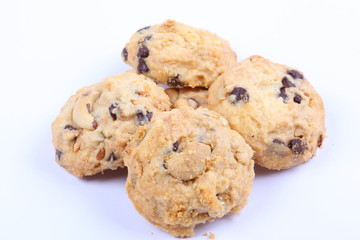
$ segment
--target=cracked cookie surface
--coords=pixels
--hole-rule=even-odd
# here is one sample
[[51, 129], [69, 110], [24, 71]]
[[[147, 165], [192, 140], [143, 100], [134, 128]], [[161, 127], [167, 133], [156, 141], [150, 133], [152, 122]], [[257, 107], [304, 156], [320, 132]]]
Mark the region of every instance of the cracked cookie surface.
[[212, 33], [170, 20], [168, 20], [161, 24], [146, 27], [137, 31], [126, 45], [122, 52], [123, 60], [137, 70], [138, 73], [142, 73], [160, 83], [179, 88], [187, 86], [194, 87], [207, 87], [230, 66], [236, 63], [236, 55], [230, 47], [229, 43]]
[[165, 94], [164, 89], [158, 86], [151, 80], [142, 75], [139, 75], [133, 71], [128, 71], [119, 75], [107, 78], [100, 82], [81, 89], [66, 102], [59, 115], [52, 124], [53, 144], [56, 150], [56, 162], [72, 174], [79, 177], [96, 174], [105, 170], [110, 169], [114, 170], [124, 166], [123, 157], [123, 151], [131, 135], [135, 132], [138, 127], [150, 123], [157, 114], [170, 108], [169, 97]]
[[128, 169], [128, 175], [126, 186], [128, 194], [137, 210], [152, 223], [178, 237], [185, 237], [192, 236], [195, 225], [219, 218], [232, 211], [241, 210], [245, 205], [252, 186], [254, 175], [252, 156], [253, 152], [238, 133], [230, 129], [226, 120], [219, 115], [205, 108], [199, 108], [195, 110], [188, 108], [181, 108], [162, 113], [150, 124], [138, 129], [125, 151], [124, 161]]
[[325, 135], [325, 112], [322, 99], [306, 79], [301, 72], [283, 65], [277, 64], [259, 56], [253, 56], [235, 65], [223, 74], [209, 89], [209, 108], [223, 115], [228, 120], [231, 127], [240, 133], [255, 152], [254, 157], [255, 162], [264, 167], [271, 169], [286, 169], [298, 165], [311, 159], [315, 154], [317, 148], [321, 146]]

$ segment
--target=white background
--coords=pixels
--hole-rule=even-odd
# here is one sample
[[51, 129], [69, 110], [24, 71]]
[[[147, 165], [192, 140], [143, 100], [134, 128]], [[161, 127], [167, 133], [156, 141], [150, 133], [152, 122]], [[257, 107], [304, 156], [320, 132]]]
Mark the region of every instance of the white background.
[[360, 156], [360, 93], [360, 9], [356, 1], [316, 1], [312, 0], [292, 1], [138, 1], [134, 0], [116, 1], [1, 1], [0, 6], [0, 233], [0, 239], [171, 239], [170, 235], [153, 226], [135, 211], [126, 194], [124, 186], [127, 174], [125, 169], [83, 179], [73, 177], [55, 163], [50, 126], [68, 97], [81, 87], [95, 83], [105, 77], [119, 73], [130, 67], [121, 62], [120, 53], [126, 42], [137, 29], [171, 19], [209, 30], [230, 41], [240, 60], [255, 53], [301, 70], [323, 97], [327, 114], [327, 136], [324, 146], [313, 160], [293, 169], [277, 172], [256, 168], [256, 176], [248, 205], [239, 216], [232, 214], [222, 219], [197, 227], [194, 239], [207, 239], [202, 233], [213, 232], [217, 239], [360, 239]]

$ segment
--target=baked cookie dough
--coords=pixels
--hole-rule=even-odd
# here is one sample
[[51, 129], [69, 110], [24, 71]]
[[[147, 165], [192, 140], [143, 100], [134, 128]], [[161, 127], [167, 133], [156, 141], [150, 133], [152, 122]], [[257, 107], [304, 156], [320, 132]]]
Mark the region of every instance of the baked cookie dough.
[[254, 175], [252, 156], [253, 152], [238, 133], [230, 129], [224, 118], [207, 109], [201, 108], [194, 110], [190, 108], [181, 108], [159, 114], [157, 118], [149, 124], [139, 129], [127, 146], [124, 160], [128, 170], [128, 176], [126, 184], [127, 192], [135, 207], [146, 219], [177, 237], [188, 237], [193, 235], [193, 230], [196, 224], [203, 223], [219, 218], [232, 211], [238, 211], [244, 207], [251, 189]]
[[172, 104], [172, 108], [179, 108], [185, 106], [195, 109], [199, 107], [203, 107], [207, 108], [208, 106], [208, 90], [203, 88], [180, 88], [182, 89], [174, 88], [169, 88], [164, 91], [168, 94], [168, 95]]
[[163, 24], [148, 26], [137, 31], [126, 45], [122, 52], [123, 60], [137, 70], [138, 73], [142, 73], [160, 83], [179, 88], [187, 86], [194, 87], [209, 87], [214, 80], [218, 77], [230, 66], [236, 63], [236, 55], [230, 47], [228, 41], [224, 40], [212, 33], [170, 20], [166, 20]]
[[127, 143], [138, 127], [150, 123], [157, 114], [170, 108], [170, 101], [163, 88], [159, 87], [151, 80], [142, 75], [139, 75], [133, 71], [128, 71], [123, 74], [111, 77], [93, 85], [81, 89], [69, 99], [62, 109], [60, 114], [52, 124], [53, 141], [56, 151], [56, 162], [72, 174], [78, 177], [95, 174], [108, 169], [116, 169], [124, 166], [123, 157], [123, 151]]
[[234, 66], [222, 75], [209, 89], [209, 108], [221, 114], [228, 120], [231, 127], [240, 133], [255, 152], [254, 157], [255, 162], [264, 167], [271, 169], [285, 169], [293, 167], [310, 160], [315, 154], [317, 148], [321, 147], [325, 134], [325, 112], [322, 99], [306, 79], [302, 73], [292, 68], [272, 62], [259, 56], [253, 56]]

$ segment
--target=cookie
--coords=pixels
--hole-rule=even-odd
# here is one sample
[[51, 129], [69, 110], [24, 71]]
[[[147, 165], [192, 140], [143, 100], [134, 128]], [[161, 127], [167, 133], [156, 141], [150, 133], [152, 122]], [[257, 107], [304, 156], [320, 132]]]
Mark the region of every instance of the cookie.
[[162, 113], [148, 125], [140, 127], [127, 147], [124, 159], [125, 164], [128, 168], [128, 176], [126, 184], [126, 188], [129, 196], [137, 210], [148, 220], [173, 235], [179, 237], [193, 236], [194, 225], [219, 218], [232, 211], [238, 211], [244, 207], [251, 189], [254, 175], [252, 156], [253, 152], [238, 133], [230, 129], [224, 118], [205, 108], [199, 108], [195, 110], [190, 108], [181, 108]]
[[208, 90], [203, 88], [180, 88], [182, 89], [174, 88], [169, 88], [164, 91], [168, 94], [168, 95], [172, 104], [172, 108], [179, 108], [185, 106], [195, 109], [199, 107], [203, 107], [207, 108], [208, 106]]
[[255, 162], [264, 167], [271, 169], [286, 169], [296, 166], [309, 160], [315, 155], [317, 148], [321, 146], [325, 135], [325, 112], [322, 99], [301, 72], [292, 68], [272, 62], [259, 56], [253, 56], [234, 66], [222, 75], [209, 89], [209, 107], [227, 118], [231, 127], [240, 133], [255, 152], [254, 157]]
[[93, 85], [81, 89], [67, 101], [62, 109], [60, 114], [52, 124], [53, 141], [56, 151], [56, 162], [72, 174], [79, 177], [96, 174], [105, 170], [110, 169], [114, 170], [124, 166], [123, 157], [123, 151], [127, 143], [138, 127], [150, 123], [157, 114], [170, 108], [170, 101], [163, 88], [159, 87], [151, 80], [142, 75], [139, 75], [133, 71], [128, 71], [123, 74], [111, 77]]
[[229, 43], [212, 33], [170, 20], [168, 20], [162, 24], [150, 26], [140, 29], [134, 34], [126, 45], [122, 52], [122, 56], [124, 61], [138, 71], [138, 73], [142, 73], [160, 83], [179, 88], [187, 86], [194, 87], [207, 87], [231, 65], [236, 63], [236, 55], [230, 47]]

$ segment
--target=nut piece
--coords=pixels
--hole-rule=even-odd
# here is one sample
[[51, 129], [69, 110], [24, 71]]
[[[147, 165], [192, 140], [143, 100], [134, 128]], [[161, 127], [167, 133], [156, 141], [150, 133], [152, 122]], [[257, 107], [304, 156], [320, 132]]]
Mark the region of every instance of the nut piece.
[[90, 114], [94, 101], [99, 97], [100, 93], [99, 91], [93, 91], [86, 94], [82, 94], [78, 99], [74, 106], [73, 113], [73, 121], [81, 128], [83, 128], [89, 130], [94, 130], [96, 125], [94, 124], [94, 120], [95, 120], [91, 113]]
[[181, 153], [173, 155], [173, 157], [168, 160], [166, 165], [169, 173], [174, 177], [180, 180], [190, 180], [195, 178], [199, 175], [205, 170], [206, 164], [206, 160], [211, 154], [211, 149], [208, 145], [197, 142], [187, 142], [185, 146], [181, 149], [182, 146], [180, 144], [180, 149]]

